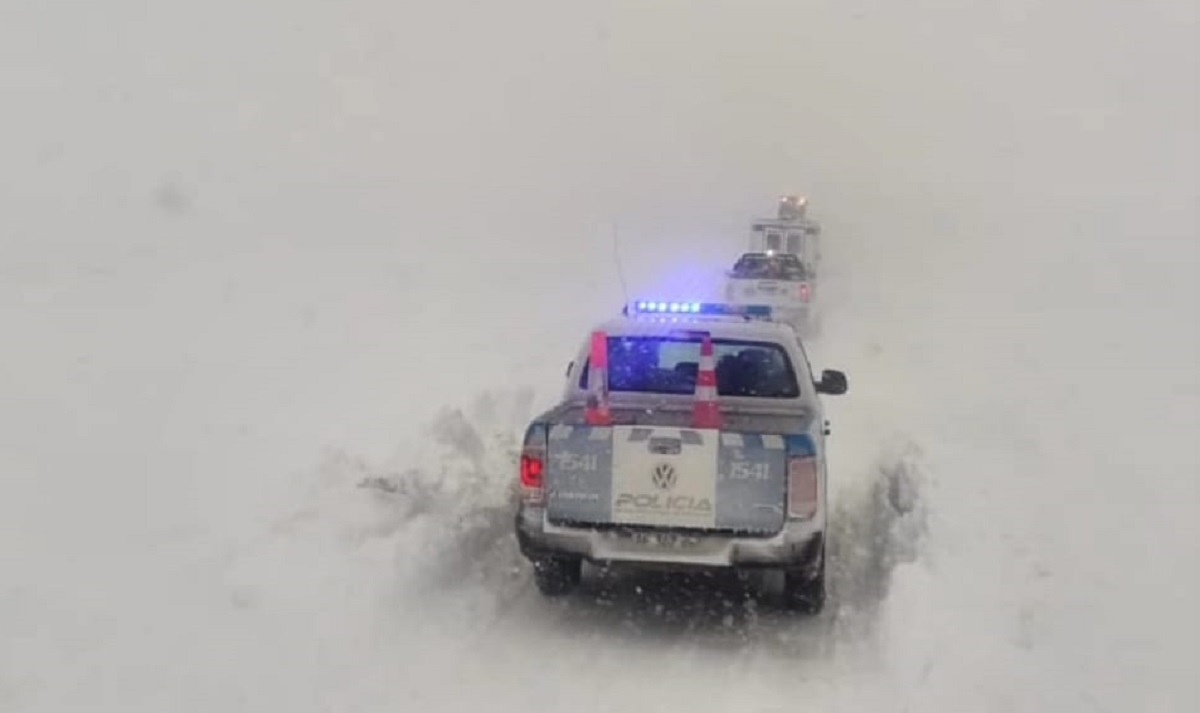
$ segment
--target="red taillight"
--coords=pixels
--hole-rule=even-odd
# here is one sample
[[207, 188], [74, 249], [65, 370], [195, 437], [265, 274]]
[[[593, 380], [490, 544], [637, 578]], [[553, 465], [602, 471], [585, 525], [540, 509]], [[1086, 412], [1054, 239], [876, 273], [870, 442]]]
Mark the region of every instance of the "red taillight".
[[788, 483], [789, 517], [801, 519], [809, 519], [816, 514], [819, 503], [818, 471], [816, 459], [812, 456], [790, 456], [788, 463]]
[[523, 499], [528, 503], [537, 504], [542, 501], [544, 488], [544, 454], [542, 449], [526, 447], [520, 457], [520, 480]]
[[808, 283], [801, 283], [798, 288], [799, 292], [799, 296], [801, 300], [807, 302], [809, 299], [810, 293], [810, 289]]

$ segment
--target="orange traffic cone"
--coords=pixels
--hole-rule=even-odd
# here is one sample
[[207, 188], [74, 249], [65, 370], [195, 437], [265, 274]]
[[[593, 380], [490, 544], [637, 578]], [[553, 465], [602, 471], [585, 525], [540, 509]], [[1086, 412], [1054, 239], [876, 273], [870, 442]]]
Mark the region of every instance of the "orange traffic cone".
[[695, 389], [692, 423], [693, 428], [712, 429], [720, 429], [722, 421], [718, 403], [718, 398], [713, 347], [710, 335], [706, 334], [702, 338], [700, 358]]
[[601, 331], [594, 331], [592, 335], [589, 361], [588, 382], [589, 391], [585, 416], [588, 425], [603, 426], [612, 425], [612, 420], [609, 403], [609, 395], [607, 377], [608, 358], [607, 349], [607, 334]]

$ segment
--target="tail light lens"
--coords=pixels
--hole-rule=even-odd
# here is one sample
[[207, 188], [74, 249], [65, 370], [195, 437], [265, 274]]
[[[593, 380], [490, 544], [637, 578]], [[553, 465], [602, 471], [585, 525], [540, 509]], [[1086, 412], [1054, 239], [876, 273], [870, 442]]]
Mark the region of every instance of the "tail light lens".
[[528, 504], [542, 504], [544, 496], [544, 449], [537, 447], [526, 446], [523, 450], [520, 457], [520, 482], [522, 499]]
[[809, 299], [810, 293], [810, 288], [808, 283], [801, 283], [798, 288], [799, 294], [799, 298], [806, 303]]
[[819, 503], [818, 469], [816, 460], [812, 455], [791, 456], [788, 461], [788, 485], [789, 517], [799, 519], [809, 519], [816, 514]]

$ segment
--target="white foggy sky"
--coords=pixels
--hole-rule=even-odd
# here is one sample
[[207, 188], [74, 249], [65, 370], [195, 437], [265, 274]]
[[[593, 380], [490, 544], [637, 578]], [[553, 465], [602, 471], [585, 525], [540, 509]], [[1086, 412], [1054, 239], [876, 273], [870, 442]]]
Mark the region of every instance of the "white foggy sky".
[[[885, 668], [910, 672], [929, 656], [933, 679], [888, 679], [879, 697], [1020, 709], [1020, 702], [1086, 707], [1085, 690], [1118, 708], [1195, 699], [1196, 462], [1198, 336], [1197, 15], [1195, 2], [748, 2], [381, 2], [180, 2], [7, 0], [0, 5], [0, 554], [0, 633], [0, 691], [0, 707], [100, 700], [129, 710], [169, 705], [172, 691], [297, 704], [286, 685], [255, 687], [258, 678], [291, 674], [263, 663], [272, 651], [305, 650], [311, 608], [345, 602], [320, 596], [248, 622], [223, 610], [225, 563], [282, 512], [281, 495], [309, 477], [325, 446], [378, 460], [420, 447], [429, 416], [499, 386], [530, 386], [546, 402], [587, 323], [610, 315], [622, 298], [613, 270], [608, 226], [620, 224], [624, 269], [635, 292], [686, 288], [742, 250], [747, 222], [783, 191], [805, 191], [826, 228], [830, 334], [814, 347], [818, 367], [846, 367], [852, 396], [830, 406], [845, 435], [838, 459], [857, 466], [892, 429], [915, 434], [942, 472], [930, 500], [942, 519], [936, 563], [903, 581]], [[391, 675], [332, 615], [317, 620], [341, 668], [290, 660], [332, 704], [373, 700], [344, 669]], [[188, 667], [179, 640], [216, 661], [228, 652], [194, 631], [246, 627], [264, 643], [236, 665]], [[381, 600], [401, 571], [382, 575], [373, 569], [332, 569]], [[313, 563], [270, 561], [261, 579], [304, 586]], [[791, 700], [813, 690], [764, 673], [763, 697]], [[1031, 654], [1004, 643], [1023, 616], [1039, 634]], [[953, 652], [994, 647], [1007, 659], [991, 671]], [[136, 684], [148, 665], [173, 683], [154, 694]], [[170, 627], [127, 628], [146, 611]], [[502, 689], [497, 705], [516, 707], [521, 692]], [[581, 682], [560, 668], [563, 698]], [[1129, 599], [1145, 597], [1148, 610], [1130, 618]], [[991, 587], [1011, 574], [1029, 589]], [[723, 668], [699, 669], [719, 684]]]

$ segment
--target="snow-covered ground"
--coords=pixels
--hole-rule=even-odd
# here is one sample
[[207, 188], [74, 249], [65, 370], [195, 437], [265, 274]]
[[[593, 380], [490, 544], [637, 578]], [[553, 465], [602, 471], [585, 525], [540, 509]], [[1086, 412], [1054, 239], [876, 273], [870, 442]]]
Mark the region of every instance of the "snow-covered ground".
[[[0, 711], [726, 710], [731, 711], [1192, 711], [1199, 708], [1200, 336], [1195, 3], [819, 3], [790, 9], [746, 0], [648, 6], [637, 2], [244, 3], [8, 2], [0, 8]], [[597, 578], [567, 601], [537, 597], [511, 539], [508, 495], [514, 441], [527, 416], [553, 402], [566, 361], [590, 322], [608, 316], [624, 298], [611, 253], [614, 222], [630, 291], [695, 295], [742, 249], [746, 222], [783, 190], [806, 190], [827, 230], [830, 308], [814, 361], [849, 372], [851, 393], [830, 400], [837, 511], [832, 602], [821, 618], [799, 620], [745, 595], [739, 583]]]

